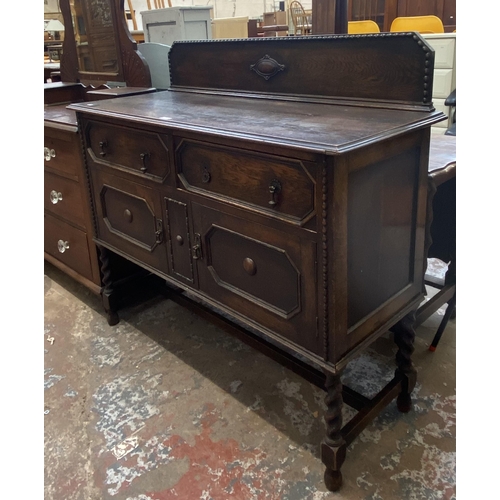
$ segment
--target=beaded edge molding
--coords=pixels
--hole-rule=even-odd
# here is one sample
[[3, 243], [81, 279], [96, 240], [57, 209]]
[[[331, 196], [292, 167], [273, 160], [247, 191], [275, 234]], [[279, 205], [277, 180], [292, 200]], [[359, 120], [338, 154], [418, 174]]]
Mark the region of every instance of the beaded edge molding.
[[[256, 43], [276, 43], [281, 42], [290, 43], [294, 43], [306, 40], [320, 40], [358, 38], [383, 38], [398, 37], [405, 38], [412, 37], [422, 49], [425, 53], [424, 74], [422, 104], [431, 104], [433, 99], [429, 99], [429, 74], [433, 75], [430, 69], [431, 56], [433, 49], [425, 43], [424, 39], [415, 32], [384, 32], [382, 33], [348, 34], [316, 35], [308, 36], [278, 37], [248, 38], [196, 40], [182, 40], [174, 41], [172, 45], [185, 45], [214, 43], [225, 44], [237, 42]], [[168, 63], [170, 76], [172, 74], [172, 70], [169, 51]]]

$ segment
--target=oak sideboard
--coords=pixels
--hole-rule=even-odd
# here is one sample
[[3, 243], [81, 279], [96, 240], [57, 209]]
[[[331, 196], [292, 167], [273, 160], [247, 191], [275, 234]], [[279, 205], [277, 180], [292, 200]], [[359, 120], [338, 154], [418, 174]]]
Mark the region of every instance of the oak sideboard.
[[[227, 319], [257, 340], [322, 375], [326, 391], [326, 436], [321, 446], [327, 488], [340, 489], [347, 446], [377, 412], [396, 396], [400, 411], [409, 411], [416, 375], [412, 362], [415, 310], [423, 298], [426, 245], [427, 172], [431, 126], [446, 117], [432, 106], [434, 52], [421, 36], [415, 33], [385, 33], [374, 35], [348, 35], [174, 42], [169, 57], [171, 88], [166, 92], [68, 106], [76, 112], [83, 144], [88, 193], [91, 198], [94, 240], [103, 251], [110, 250], [162, 277], [173, 293]], [[392, 328], [397, 346], [395, 378], [371, 401], [341, 386], [342, 369], [369, 344]], [[343, 400], [361, 411], [343, 426], [341, 412]], [[117, 321], [116, 310], [107, 309], [110, 324]]]

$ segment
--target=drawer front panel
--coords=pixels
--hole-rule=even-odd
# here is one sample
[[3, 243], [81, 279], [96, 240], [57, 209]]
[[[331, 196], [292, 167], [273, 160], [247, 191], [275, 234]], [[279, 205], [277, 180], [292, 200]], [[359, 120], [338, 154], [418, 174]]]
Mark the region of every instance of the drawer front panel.
[[81, 146], [78, 134], [74, 132], [51, 129], [45, 126], [44, 139], [44, 164], [46, 169], [49, 169], [74, 179], [78, 179], [82, 163], [81, 154]]
[[436, 69], [434, 72], [433, 98], [442, 98], [446, 99], [449, 95], [453, 89], [453, 69]]
[[166, 261], [166, 253], [164, 244], [163, 221], [159, 197], [155, 191], [149, 188], [103, 172], [94, 172], [93, 189], [97, 215], [98, 238], [135, 258], [163, 272], [167, 272]]
[[84, 229], [85, 223], [84, 219], [85, 207], [83, 202], [81, 186], [78, 182], [47, 172], [44, 173], [44, 205], [45, 209], [56, 215], [74, 223], [80, 226]]
[[455, 38], [451, 37], [451, 38], [440, 37], [434, 36], [436, 37], [425, 37], [427, 42], [432, 46], [435, 51], [435, 61], [434, 68], [453, 68], [455, 63]]
[[68, 266], [79, 274], [90, 280], [93, 279], [92, 272], [87, 234], [71, 225], [56, 218], [49, 214], [45, 214], [44, 219], [44, 251]]
[[161, 181], [168, 175], [170, 169], [167, 142], [167, 137], [156, 133], [136, 130], [118, 126], [112, 126], [98, 122], [89, 122], [86, 129], [87, 145], [92, 158], [96, 162]]
[[205, 143], [182, 140], [176, 150], [178, 174], [182, 185], [188, 190], [224, 198], [228, 201], [233, 201], [283, 219], [302, 223], [310, 219], [314, 214], [315, 182], [302, 161], [255, 153], [249, 153], [231, 148], [214, 146]]
[[221, 213], [193, 203], [193, 220], [195, 237], [199, 236], [200, 248], [197, 262], [199, 289], [211, 297], [241, 314], [245, 317], [273, 331], [278, 331], [286, 338], [313, 352], [319, 353], [319, 341], [317, 336], [316, 307], [315, 264], [316, 247], [315, 243], [268, 227]]

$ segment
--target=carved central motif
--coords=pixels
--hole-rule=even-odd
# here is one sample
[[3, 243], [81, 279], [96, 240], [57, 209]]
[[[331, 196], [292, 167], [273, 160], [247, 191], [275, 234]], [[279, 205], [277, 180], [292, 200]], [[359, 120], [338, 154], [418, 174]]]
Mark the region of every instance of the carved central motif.
[[257, 63], [250, 66], [250, 69], [255, 72], [266, 80], [268, 80], [279, 72], [285, 70], [285, 65], [279, 63], [268, 55], [264, 55]]

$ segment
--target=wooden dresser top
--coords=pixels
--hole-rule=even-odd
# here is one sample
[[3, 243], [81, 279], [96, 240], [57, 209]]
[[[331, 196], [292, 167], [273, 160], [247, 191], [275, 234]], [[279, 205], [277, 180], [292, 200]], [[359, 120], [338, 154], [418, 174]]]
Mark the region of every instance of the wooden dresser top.
[[198, 131], [210, 134], [286, 146], [330, 154], [337, 154], [361, 147], [372, 142], [395, 136], [404, 132], [429, 126], [445, 117], [438, 111], [425, 113], [413, 111], [293, 101], [265, 98], [256, 98], [167, 91], [149, 95], [95, 102], [70, 105], [71, 110], [82, 111], [92, 115], [125, 119], [137, 125], [150, 124], [166, 126], [174, 130]]
[[162, 125], [174, 131], [191, 131], [330, 154], [339, 154], [411, 131], [428, 127], [446, 118], [443, 113], [436, 111], [432, 103], [434, 51], [416, 32], [373, 35], [343, 35], [300, 37], [285, 37], [238, 40], [211, 40], [174, 42], [169, 53], [171, 87], [168, 91], [116, 100], [71, 105], [70, 109], [96, 116], [106, 116], [108, 120], [126, 120], [133, 126]]
[[46, 106], [44, 108], [44, 121], [45, 125], [59, 125], [73, 127], [77, 128], [77, 122], [76, 115], [75, 111], [71, 110], [67, 108], [68, 102], [63, 104]]

